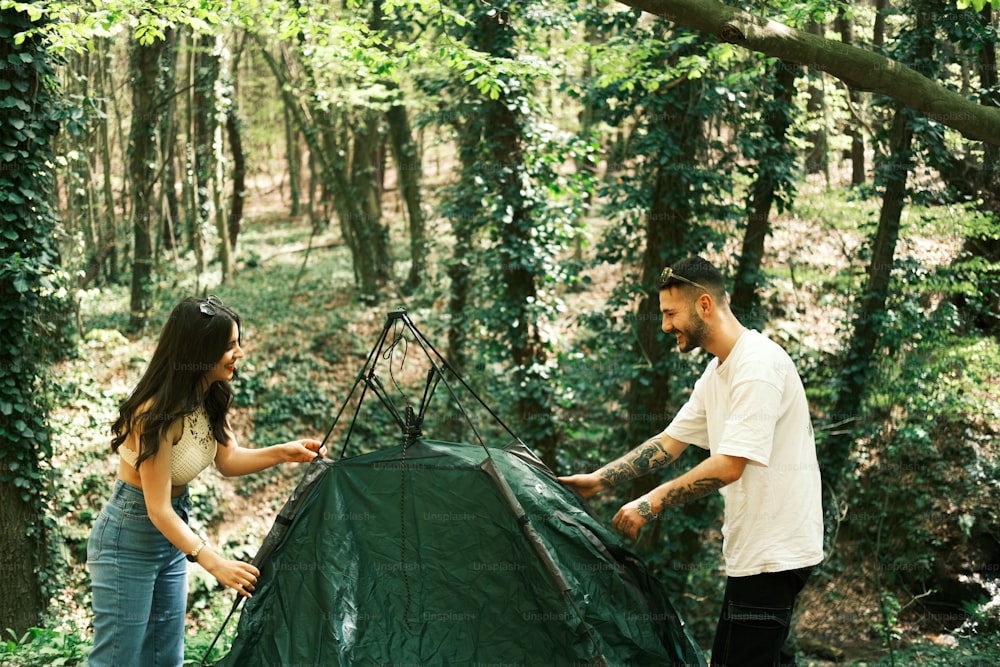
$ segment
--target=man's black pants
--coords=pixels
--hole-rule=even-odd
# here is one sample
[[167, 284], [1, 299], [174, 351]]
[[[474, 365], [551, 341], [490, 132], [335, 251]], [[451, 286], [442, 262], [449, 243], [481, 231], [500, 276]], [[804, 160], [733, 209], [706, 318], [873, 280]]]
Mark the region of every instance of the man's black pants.
[[716, 632], [711, 658], [711, 667], [795, 667], [794, 653], [785, 650], [784, 645], [789, 633], [795, 600], [814, 568], [808, 568], [740, 577], [728, 577], [721, 613]]

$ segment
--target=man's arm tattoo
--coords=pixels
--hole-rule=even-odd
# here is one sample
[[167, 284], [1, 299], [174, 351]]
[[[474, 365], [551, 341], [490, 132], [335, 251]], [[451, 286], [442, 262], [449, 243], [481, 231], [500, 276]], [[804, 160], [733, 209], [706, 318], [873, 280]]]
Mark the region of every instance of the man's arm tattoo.
[[622, 482], [631, 480], [648, 473], [654, 469], [665, 466], [672, 462], [674, 458], [657, 438], [651, 438], [638, 448], [634, 452], [611, 464], [601, 473], [601, 479], [609, 486], [614, 486]]
[[663, 499], [662, 506], [659, 510], [653, 509], [657, 513], [669, 506], [682, 504], [708, 495], [726, 485], [724, 481], [718, 478], [703, 478], [681, 487], [670, 490]]

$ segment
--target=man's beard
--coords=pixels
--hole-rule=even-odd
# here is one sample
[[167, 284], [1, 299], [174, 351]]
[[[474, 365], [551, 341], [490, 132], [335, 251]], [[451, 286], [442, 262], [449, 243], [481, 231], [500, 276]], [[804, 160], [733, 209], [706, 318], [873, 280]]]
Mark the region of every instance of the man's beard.
[[703, 346], [705, 338], [707, 334], [707, 326], [704, 321], [696, 317], [694, 322], [696, 322], [690, 330], [679, 330], [679, 332], [684, 338], [684, 343], [679, 342], [680, 352], [688, 352]]

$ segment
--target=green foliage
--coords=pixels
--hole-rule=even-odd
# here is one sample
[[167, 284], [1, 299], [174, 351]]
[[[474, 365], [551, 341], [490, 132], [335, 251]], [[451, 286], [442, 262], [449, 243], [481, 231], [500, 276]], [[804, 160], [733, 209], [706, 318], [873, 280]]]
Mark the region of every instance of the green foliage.
[[958, 9], [966, 9], [971, 7], [980, 13], [988, 4], [995, 9], [1000, 9], [1000, 0], [956, 0], [956, 5]]
[[65, 632], [43, 628], [31, 628], [19, 636], [8, 628], [7, 633], [9, 637], [6, 641], [0, 640], [0, 659], [3, 665], [11, 667], [84, 667], [87, 663], [87, 655], [92, 645], [75, 632]]
[[[1000, 413], [991, 391], [1000, 376], [1000, 349], [994, 341], [965, 333], [964, 317], [949, 299], [963, 284], [954, 278], [965, 270], [956, 266], [929, 268], [913, 258], [896, 260], [895, 284], [884, 315], [878, 362], [857, 427], [858, 442], [848, 483], [841, 498], [846, 513], [841, 517], [841, 542], [882, 544], [873, 556], [880, 576], [879, 593], [883, 616], [875, 628], [888, 643], [897, 640], [904, 612], [915, 592], [926, 591], [928, 599], [906, 612], [911, 615], [926, 603], [949, 604], [937, 599], [943, 587], [953, 587], [957, 572], [970, 564], [985, 563], [991, 557], [983, 546], [1000, 517], [1000, 504], [982, 497], [984, 486], [994, 486], [999, 462], [974, 433], [972, 425], [995, 422]], [[952, 558], [957, 551], [965, 554], [963, 564]]]
[[[443, 198], [447, 232], [434, 239], [442, 263], [469, 269], [474, 300], [463, 312], [447, 314], [436, 285], [417, 296], [442, 333], [460, 327], [473, 343], [465, 374], [503, 416], [513, 415], [520, 400], [553, 409], [557, 422], [519, 413], [513, 426], [530, 444], [557, 431], [564, 437], [556, 454], [560, 472], [595, 468], [635, 444], [633, 433], [663, 427], [706, 360], [672, 353], [652, 363], [635, 343], [642, 322], [634, 307], [645, 291], [636, 279], [658, 167], [672, 167], [671, 203], [687, 212], [663, 223], [686, 225], [670, 254], [719, 250], [741, 230], [741, 191], [758, 173], [752, 165], [766, 151], [802, 147], [769, 145], [758, 133], [768, 109], [761, 106], [760, 63], [740, 50], [612, 5], [586, 8], [539, 3], [449, 4], [418, 0], [391, 0], [381, 5], [389, 28], [373, 26], [370, 3], [247, 3], [193, 3], [106, 2], [81, 14], [77, 3], [16, 3], [0, 0], [0, 8], [20, 7], [58, 22], [57, 50], [80, 48], [95, 36], [110, 36], [123, 25], [143, 44], [161, 38], [167, 26], [185, 24], [204, 31], [216, 22], [238, 25], [266, 38], [298, 43], [297, 57], [316, 71], [314, 87], [292, 83], [345, 126], [404, 100], [458, 137], [462, 167]], [[969, 313], [995, 318], [997, 265], [971, 254], [940, 270], [909, 258], [898, 262], [899, 289], [887, 314], [851, 489], [851, 512], [887, 522], [889, 547], [877, 556], [887, 569], [888, 621], [873, 630], [899, 631], [904, 588], [935, 565], [927, 549], [964, 548], [996, 522], [992, 504], [944, 506], [930, 488], [949, 498], [977, 498], [996, 487], [996, 461], [961, 436], [974, 418], [996, 419], [997, 346], [978, 338]], [[246, 317], [251, 356], [235, 386], [245, 445], [260, 445], [324, 431], [366, 350], [373, 312], [346, 305], [339, 287], [352, 281], [348, 260], [332, 252], [298, 292], [299, 264], [257, 254], [222, 295]], [[53, 399], [64, 408], [53, 429], [59, 445], [51, 475], [18, 461], [4, 468], [24, 490], [54, 479], [45, 531], [62, 536], [64, 556], [49, 563], [81, 569], [87, 529], [108, 488], [107, 418], [120, 398], [97, 386], [84, 366], [73, 366]], [[862, 239], [874, 228], [878, 205], [869, 188], [810, 197], [795, 190], [804, 183], [794, 167], [785, 162], [771, 175], [780, 181], [779, 211], [795, 200], [797, 216], [820, 224], [843, 251], [837, 262], [772, 266], [775, 278], [815, 291], [816, 307], [850, 311], [871, 251]], [[716, 610], [703, 601], [719, 599], [718, 496], [672, 516], [658, 544], [639, 544], [702, 636], [709, 634]], [[57, 321], [40, 307], [60, 290], [29, 241], [54, 265], [50, 228], [15, 229], [15, 212], [46, 199], [36, 185], [18, 186], [2, 192], [0, 242], [3, 284], [25, 299], [28, 328], [10, 329], [12, 342], [34, 345]], [[819, 413], [836, 390], [830, 351], [800, 346], [812, 322], [775, 308], [781, 325]], [[81, 357], [132, 344], [109, 332], [125, 328], [126, 296], [113, 288], [81, 297], [91, 324], [109, 331], [90, 335], [78, 351]], [[40, 131], [15, 93], [25, 93], [30, 78], [0, 80], [0, 127], [29, 140]], [[24, 400], [9, 398], [0, 373], [0, 426], [24, 437], [44, 432], [45, 424]], [[210, 479], [195, 484], [193, 520], [211, 526], [225, 514], [229, 481]], [[157, 297], [161, 314], [178, 294], [203, 290], [206, 276], [191, 276], [184, 259], [164, 267]], [[822, 2], [764, 8], [800, 26], [831, 19], [842, 3]], [[937, 124], [917, 120], [925, 144], [917, 156], [920, 165], [947, 158], [956, 141]], [[398, 435], [398, 425], [376, 408], [359, 424], [356, 441], [367, 447]], [[241, 243], [262, 247], [306, 239], [299, 225], [249, 228]], [[941, 43], [964, 58], [990, 34], [957, 20]], [[193, 585], [193, 615], [212, 631], [218, 590], [201, 576]], [[524, 322], [536, 328], [539, 355], [532, 364], [511, 360], [512, 330]], [[288, 483], [294, 473], [267, 472], [233, 486], [246, 498]], [[631, 387], [662, 396], [662, 410], [631, 417], [626, 393]], [[676, 130], [687, 122], [710, 130], [690, 160]], [[961, 218], [963, 235], [996, 239], [997, 220]], [[0, 146], [0, 187], [22, 163], [21, 153]], [[585, 135], [575, 139], [554, 129], [561, 122], [576, 128], [576, 113], [593, 113]], [[845, 123], [844, 92], [827, 86], [828, 113]], [[941, 207], [921, 210], [946, 228], [919, 231], [937, 239], [952, 232]], [[19, 360], [9, 367], [22, 389], [41, 382]], [[559, 45], [578, 19], [588, 29], [587, 44]], [[594, 503], [609, 517], [630, 491], [625, 488]], [[25, 23], [0, 41], [29, 45], [32, 29]], [[469, 233], [470, 253], [452, 253], [450, 233]], [[514, 129], [521, 144], [504, 155], [500, 128]], [[892, 489], [900, 501], [886, 511], [872, 487]], [[604, 182], [579, 166], [607, 159]], [[199, 660], [206, 633], [200, 626], [187, 659]], [[874, 527], [847, 516], [851, 530], [866, 540]], [[944, 200], [939, 191], [914, 192], [928, 206]], [[594, 73], [585, 75], [564, 54], [588, 59]], [[955, 530], [945, 535], [928, 519], [945, 516]], [[899, 653], [915, 665], [935, 649]], [[570, 302], [566, 286], [599, 296]], [[29, 53], [16, 64], [28, 71], [42, 61]], [[511, 291], [513, 269], [532, 277]], [[476, 41], [504, 24], [494, 44]], [[573, 240], [588, 252], [567, 261]], [[225, 545], [238, 551], [254, 541], [246, 538]], [[261, 153], [275, 145], [270, 134], [260, 140]], [[688, 452], [681, 465], [695, 464], [697, 452]], [[905, 13], [890, 17], [905, 26]]]
[[95, 39], [111, 37], [122, 24], [130, 24], [134, 37], [144, 46], [158, 39], [162, 40], [168, 28], [181, 24], [205, 32], [213, 26], [224, 23], [230, 18], [231, 3], [214, 0], [170, 3], [141, 0], [114, 0], [102, 2], [97, 5], [72, 1], [20, 2], [16, 0], [0, 0], [0, 10], [22, 12], [29, 16], [33, 25], [22, 25], [12, 36], [17, 46], [31, 39], [45, 39], [56, 52], [83, 51], [90, 47]]

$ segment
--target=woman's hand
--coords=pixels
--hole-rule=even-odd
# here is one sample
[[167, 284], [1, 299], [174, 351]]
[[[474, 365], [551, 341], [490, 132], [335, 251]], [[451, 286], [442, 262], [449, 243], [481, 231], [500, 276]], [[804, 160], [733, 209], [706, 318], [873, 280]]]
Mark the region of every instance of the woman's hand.
[[595, 473], [587, 473], [569, 476], [557, 477], [558, 481], [574, 490], [584, 498], [588, 498], [603, 490], [605, 487], [604, 481]]
[[238, 560], [227, 560], [212, 552], [203, 551], [199, 561], [204, 563], [205, 569], [211, 574], [223, 585], [233, 589], [246, 598], [252, 597], [251, 593], [255, 588], [260, 572], [254, 565]]
[[326, 455], [327, 450], [320, 441], [312, 439], [301, 439], [283, 444], [284, 456], [286, 462], [310, 462], [319, 456], [321, 457]]

